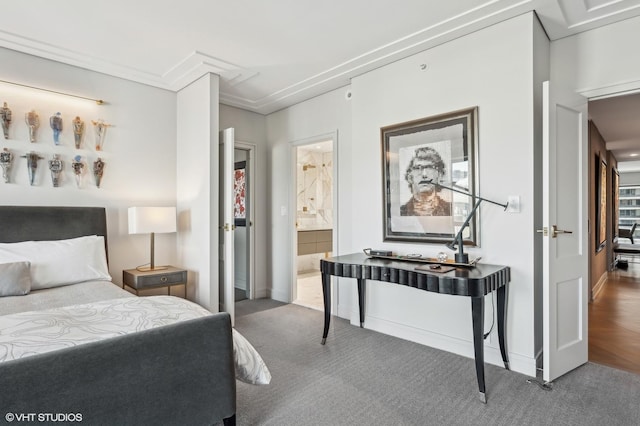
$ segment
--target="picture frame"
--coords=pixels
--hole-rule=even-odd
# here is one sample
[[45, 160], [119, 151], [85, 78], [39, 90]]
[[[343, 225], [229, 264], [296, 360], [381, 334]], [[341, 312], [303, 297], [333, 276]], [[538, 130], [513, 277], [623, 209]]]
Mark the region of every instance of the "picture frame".
[[620, 202], [619, 197], [619, 174], [618, 170], [613, 166], [611, 170], [612, 183], [611, 187], [612, 201], [612, 235], [611, 239], [614, 243], [619, 237], [619, 206]]
[[606, 230], [607, 224], [606, 220], [607, 216], [607, 164], [605, 160], [598, 155], [596, 157], [596, 191], [597, 195], [596, 206], [596, 230], [595, 234], [596, 238], [596, 252], [601, 251], [606, 245], [607, 240], [606, 235]]
[[[454, 239], [476, 202], [478, 179], [477, 139], [478, 107], [464, 109], [381, 128], [382, 163], [383, 171], [383, 240], [428, 243], [449, 243]], [[479, 245], [478, 223], [480, 218], [476, 212], [463, 232], [464, 245]], [[443, 187], [454, 188], [462, 193], [452, 191]]]

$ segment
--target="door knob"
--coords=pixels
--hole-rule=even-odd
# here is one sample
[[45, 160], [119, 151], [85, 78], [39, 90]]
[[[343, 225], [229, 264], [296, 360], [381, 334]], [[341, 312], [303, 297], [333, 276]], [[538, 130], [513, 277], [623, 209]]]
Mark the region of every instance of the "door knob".
[[[551, 228], [551, 234], [552, 238], [556, 238], [558, 234], [570, 234], [574, 233], [572, 231], [562, 230], [557, 228], [557, 225], [553, 225]], [[536, 232], [541, 233], [543, 233], [544, 236], [548, 236], [548, 228], [544, 226], [542, 230], [536, 230]]]
[[557, 229], [557, 227], [558, 226], [554, 225], [552, 227], [552, 238], [554, 238], [558, 235], [556, 234], [572, 234], [572, 231], [563, 230]]

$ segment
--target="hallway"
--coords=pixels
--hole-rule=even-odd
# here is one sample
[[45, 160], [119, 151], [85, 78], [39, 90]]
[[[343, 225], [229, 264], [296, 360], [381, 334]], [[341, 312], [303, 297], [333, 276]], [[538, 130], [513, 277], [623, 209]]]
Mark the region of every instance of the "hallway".
[[608, 279], [603, 289], [594, 301], [589, 304], [589, 361], [640, 374], [640, 264], [630, 262], [627, 270], [619, 269], [609, 272]]

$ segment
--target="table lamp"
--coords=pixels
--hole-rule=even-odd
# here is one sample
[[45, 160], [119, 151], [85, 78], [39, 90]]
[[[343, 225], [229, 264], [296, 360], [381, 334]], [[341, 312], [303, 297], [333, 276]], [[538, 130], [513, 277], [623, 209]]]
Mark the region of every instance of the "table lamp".
[[154, 239], [155, 233], [169, 233], [176, 232], [176, 207], [130, 207], [128, 210], [128, 226], [129, 234], [139, 234], [150, 233], [150, 267], [138, 267], [137, 269], [141, 271], [150, 271], [166, 269], [166, 266], [156, 266], [154, 260]]
[[469, 258], [467, 253], [464, 253], [463, 231], [468, 226], [470, 221], [474, 216], [482, 201], [484, 201], [503, 207], [506, 212], [509, 203], [504, 204], [481, 197], [452, 187], [446, 186], [429, 179], [427, 182], [432, 184], [438, 187], [472, 197], [476, 200], [474, 206], [464, 221], [457, 234], [451, 242], [445, 246], [454, 251], [457, 249], [458, 251], [455, 255], [455, 259], [456, 263], [465, 264], [469, 264]]

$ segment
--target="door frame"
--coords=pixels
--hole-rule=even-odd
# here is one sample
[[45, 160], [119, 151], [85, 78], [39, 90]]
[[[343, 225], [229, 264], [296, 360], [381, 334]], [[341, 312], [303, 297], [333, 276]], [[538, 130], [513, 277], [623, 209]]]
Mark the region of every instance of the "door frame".
[[[628, 94], [638, 93], [640, 90], [640, 80], [632, 83], [628, 84], [623, 87], [615, 86], [605, 86], [582, 90], [575, 88], [575, 93], [587, 99], [587, 106], [590, 101], [612, 97], [622, 96]], [[589, 292], [592, 284], [591, 281], [591, 272], [592, 264], [591, 253], [587, 254], [587, 267], [588, 279], [587, 288]], [[591, 240], [593, 225], [591, 223], [583, 237]], [[592, 165], [589, 160], [590, 146], [583, 155], [587, 156], [586, 164], [590, 171]], [[593, 189], [587, 181], [587, 194], [588, 198], [592, 198], [594, 187]], [[589, 295], [583, 309], [588, 310], [590, 301]], [[593, 247], [591, 243], [588, 243], [588, 250], [591, 251]], [[536, 364], [540, 370], [544, 370], [541, 367], [542, 362]], [[584, 213], [589, 217], [589, 205], [587, 205], [587, 212]], [[587, 331], [586, 339], [588, 344], [589, 335]], [[543, 306], [543, 316], [544, 314], [544, 309], [548, 309], [548, 306]], [[587, 327], [590, 327], [589, 321], [587, 319]], [[542, 268], [542, 261], [539, 266]], [[542, 361], [539, 357], [537, 361]], [[589, 174], [586, 175], [588, 180]], [[542, 356], [545, 357], [544, 351]]]
[[[289, 303], [292, 303], [297, 297], [297, 229], [296, 225], [297, 217], [297, 149], [300, 147], [330, 140], [332, 144], [333, 177], [332, 194], [333, 207], [332, 212], [332, 220], [333, 224], [332, 233], [332, 253], [338, 252], [338, 240], [339, 230], [338, 213], [339, 209], [338, 200], [339, 174], [338, 159], [338, 132], [334, 131], [290, 142], [289, 156], [290, 158], [290, 176], [292, 176], [289, 189], [289, 224], [288, 228], [291, 230], [290, 241], [290, 279], [291, 285], [289, 295]], [[338, 298], [331, 296], [331, 308], [332, 312], [337, 312]], [[332, 295], [337, 295], [335, 280], [332, 280], [331, 291]]]
[[246, 169], [249, 175], [248, 182], [248, 190], [249, 194], [248, 201], [249, 207], [248, 211], [247, 224], [248, 247], [247, 251], [248, 261], [248, 299], [255, 299], [255, 233], [255, 225], [256, 227], [255, 214], [256, 207], [255, 200], [255, 187], [256, 165], [256, 155], [257, 145], [255, 144], [236, 140], [234, 146], [235, 149], [247, 151], [247, 165]]
[[218, 224], [219, 268], [218, 272], [220, 285], [219, 286], [220, 303], [219, 310], [230, 313], [232, 327], [235, 323], [234, 246], [234, 232], [235, 226], [233, 216], [233, 182], [235, 135], [235, 128], [229, 127], [219, 131], [218, 149], [219, 153], [219, 166], [218, 173], [219, 177]]
[[[577, 90], [578, 93], [587, 98], [588, 103], [596, 100], [617, 97], [640, 93], [640, 82], [637, 81], [632, 83], [623, 85], [622, 87], [618, 85], [614, 86], [609, 86], [581, 91]], [[592, 263], [593, 250], [595, 250], [595, 246], [593, 234], [588, 234], [590, 252], [588, 258], [589, 284], [589, 303], [592, 303], [593, 287], [596, 283], [592, 281]], [[591, 142], [589, 139], [588, 165], [590, 174], [594, 165], [591, 159]], [[589, 199], [595, 199], [594, 188], [589, 185], [588, 190]], [[610, 254], [607, 254], [607, 273], [611, 272], [609, 259]], [[611, 235], [607, 234], [607, 241], [610, 241]], [[588, 328], [592, 325], [590, 320], [588, 320]], [[609, 243], [607, 250], [611, 250], [611, 246]], [[613, 223], [612, 226], [618, 226], [618, 223]], [[613, 233], [613, 228], [608, 232]], [[589, 230], [594, 229], [591, 225]]]

